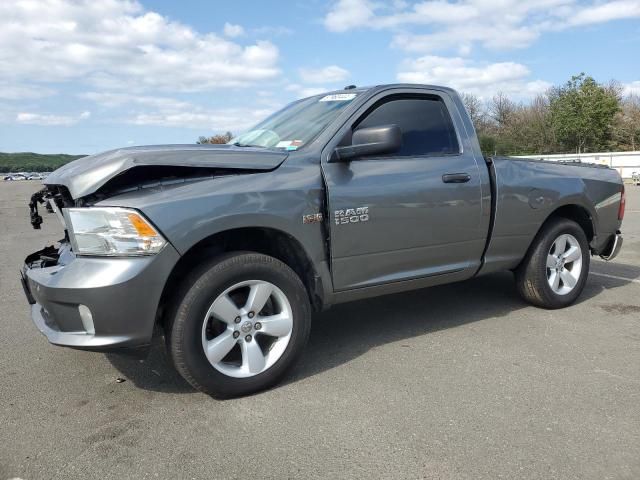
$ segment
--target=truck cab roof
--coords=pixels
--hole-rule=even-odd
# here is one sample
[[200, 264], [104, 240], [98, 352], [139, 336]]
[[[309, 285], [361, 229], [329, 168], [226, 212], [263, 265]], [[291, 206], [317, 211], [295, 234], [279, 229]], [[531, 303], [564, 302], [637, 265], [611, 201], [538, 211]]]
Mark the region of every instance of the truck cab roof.
[[342, 89], [327, 91], [316, 95], [312, 95], [304, 98], [319, 97], [329, 95], [345, 93], [345, 92], [358, 94], [365, 93], [373, 94], [382, 91], [390, 89], [415, 88], [437, 90], [455, 94], [456, 93], [455, 89], [448, 87], [439, 85], [423, 84], [401, 83], [390, 83], [388, 84], [382, 84], [358, 87], [349, 86]]

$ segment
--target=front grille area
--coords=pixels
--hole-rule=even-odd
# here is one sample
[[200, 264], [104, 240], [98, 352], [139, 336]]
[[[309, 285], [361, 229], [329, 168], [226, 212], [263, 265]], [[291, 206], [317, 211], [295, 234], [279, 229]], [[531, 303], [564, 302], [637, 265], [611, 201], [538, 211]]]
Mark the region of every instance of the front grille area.
[[75, 206], [75, 203], [66, 187], [58, 185], [48, 185], [32, 195], [29, 203], [30, 213], [30, 220], [34, 229], [40, 229], [44, 218], [40, 215], [39, 206], [44, 207], [50, 213], [56, 213], [63, 226], [66, 226], [60, 209]]

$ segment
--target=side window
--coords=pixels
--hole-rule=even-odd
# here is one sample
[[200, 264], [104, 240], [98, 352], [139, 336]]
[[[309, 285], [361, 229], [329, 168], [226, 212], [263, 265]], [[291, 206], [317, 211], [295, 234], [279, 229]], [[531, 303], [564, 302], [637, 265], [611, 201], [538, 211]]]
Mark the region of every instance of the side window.
[[377, 106], [358, 123], [355, 129], [394, 124], [398, 125], [402, 133], [402, 148], [392, 156], [411, 156], [459, 154], [459, 145], [452, 121], [444, 103], [440, 98], [433, 96], [408, 97], [404, 96], [387, 99], [381, 104]]

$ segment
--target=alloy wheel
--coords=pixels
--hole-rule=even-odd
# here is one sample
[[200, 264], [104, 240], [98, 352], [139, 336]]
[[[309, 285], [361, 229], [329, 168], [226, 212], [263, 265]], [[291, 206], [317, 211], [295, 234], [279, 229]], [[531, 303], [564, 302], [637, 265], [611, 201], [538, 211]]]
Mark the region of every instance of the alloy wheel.
[[578, 241], [572, 234], [562, 234], [552, 244], [548, 254], [546, 263], [547, 281], [553, 292], [559, 295], [565, 295], [571, 292], [575, 287], [579, 281], [582, 270], [582, 251]]
[[255, 376], [269, 369], [283, 354], [290, 340], [293, 328], [293, 317], [291, 305], [285, 294], [274, 284], [260, 280], [250, 280], [238, 283], [228, 288], [213, 301], [204, 318], [202, 328], [202, 344], [205, 355], [214, 368], [225, 375], [237, 378], [245, 378]]

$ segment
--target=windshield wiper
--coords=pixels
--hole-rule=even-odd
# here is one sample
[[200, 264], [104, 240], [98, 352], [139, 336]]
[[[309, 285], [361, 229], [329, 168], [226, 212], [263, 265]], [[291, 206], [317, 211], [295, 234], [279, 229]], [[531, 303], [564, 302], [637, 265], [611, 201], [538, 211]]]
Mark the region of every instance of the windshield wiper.
[[231, 144], [234, 146], [241, 147], [254, 147], [255, 145], [250, 144], [246, 144], [239, 142], [235, 142]]

